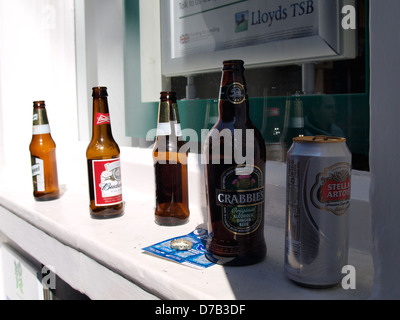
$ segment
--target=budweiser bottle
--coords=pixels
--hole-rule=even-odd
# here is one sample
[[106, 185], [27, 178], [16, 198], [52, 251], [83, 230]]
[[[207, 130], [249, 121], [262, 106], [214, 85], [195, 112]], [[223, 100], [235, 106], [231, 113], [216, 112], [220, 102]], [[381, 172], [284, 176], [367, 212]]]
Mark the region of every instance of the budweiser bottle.
[[93, 90], [93, 121], [92, 138], [87, 148], [86, 154], [88, 166], [90, 205], [90, 213], [93, 218], [112, 218], [121, 216], [124, 212], [124, 205], [122, 197], [122, 192], [120, 162], [120, 150], [112, 135], [108, 102], [107, 87], [95, 87]]

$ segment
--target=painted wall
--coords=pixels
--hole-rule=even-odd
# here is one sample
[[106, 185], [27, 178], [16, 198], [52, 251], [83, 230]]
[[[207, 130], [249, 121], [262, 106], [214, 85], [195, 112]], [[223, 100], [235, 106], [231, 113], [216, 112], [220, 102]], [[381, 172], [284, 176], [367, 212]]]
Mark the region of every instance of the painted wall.
[[370, 153], [371, 179], [370, 199], [372, 219], [373, 251], [375, 270], [375, 278], [373, 298], [392, 299], [400, 299], [400, 277], [398, 272], [400, 265], [400, 215], [398, 189], [400, 174], [400, 169], [397, 163], [400, 158], [400, 150], [399, 146], [400, 130], [399, 122], [400, 116], [398, 85], [400, 81], [400, 71], [398, 62], [400, 54], [400, 22], [397, 14], [400, 10], [400, 2], [396, 0], [387, 0], [383, 2], [371, 0], [371, 20], [370, 24], [371, 30], [371, 125]]
[[[0, 0], [0, 149], [0, 159], [1, 167], [10, 167], [14, 170], [24, 170], [29, 176], [31, 169], [26, 164], [30, 162], [29, 146], [32, 136], [32, 123], [33, 101], [38, 100], [46, 100], [47, 110], [53, 137], [58, 147], [58, 153], [67, 154], [69, 146], [78, 140], [77, 120], [76, 77], [75, 52], [74, 0], [59, 1], [55, 0], [18, 0], [12, 1]], [[70, 162], [74, 159], [60, 158], [59, 162]], [[4, 174], [13, 174], [9, 170]]]

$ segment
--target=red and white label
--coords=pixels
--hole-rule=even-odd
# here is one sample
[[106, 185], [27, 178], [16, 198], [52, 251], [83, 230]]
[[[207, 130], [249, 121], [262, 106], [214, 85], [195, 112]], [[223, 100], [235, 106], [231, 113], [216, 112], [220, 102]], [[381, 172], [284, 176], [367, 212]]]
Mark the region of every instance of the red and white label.
[[326, 210], [331, 212], [338, 216], [343, 215], [350, 206], [351, 192], [351, 166], [346, 162], [344, 162], [335, 164], [330, 167], [325, 168], [323, 172], [319, 173], [316, 177], [315, 183], [311, 190], [311, 201], [316, 208]]
[[109, 124], [110, 124], [110, 114], [108, 113], [104, 114], [100, 113], [96, 113], [96, 117], [95, 115], [96, 121], [96, 125]]
[[109, 159], [107, 160], [92, 160], [92, 165], [94, 184], [94, 198], [96, 206], [103, 206], [114, 205], [122, 202], [122, 187], [121, 180], [120, 159]]

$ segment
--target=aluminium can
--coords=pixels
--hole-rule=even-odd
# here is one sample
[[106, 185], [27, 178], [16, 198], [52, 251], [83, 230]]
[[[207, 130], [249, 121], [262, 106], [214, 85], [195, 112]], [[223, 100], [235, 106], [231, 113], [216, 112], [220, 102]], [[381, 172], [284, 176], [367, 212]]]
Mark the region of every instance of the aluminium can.
[[342, 270], [343, 266], [347, 265], [349, 233], [349, 210], [351, 199], [351, 154], [347, 146], [345, 138], [321, 136], [294, 137], [294, 142], [287, 155], [286, 218], [285, 247], [285, 275], [298, 284], [310, 287], [329, 287], [337, 285], [343, 277]]

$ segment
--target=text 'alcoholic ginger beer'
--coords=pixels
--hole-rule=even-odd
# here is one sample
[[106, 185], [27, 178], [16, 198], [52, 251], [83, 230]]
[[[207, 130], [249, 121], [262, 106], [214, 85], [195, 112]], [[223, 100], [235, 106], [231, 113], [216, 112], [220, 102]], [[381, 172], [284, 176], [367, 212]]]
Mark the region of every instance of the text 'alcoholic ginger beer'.
[[153, 158], [155, 174], [156, 199], [155, 216], [155, 222], [160, 225], [167, 226], [173, 226], [185, 224], [189, 221], [188, 184], [187, 159], [187, 152], [182, 150], [183, 143], [177, 100], [175, 92], [161, 92], [157, 129], [157, 135], [155, 144], [153, 150]]
[[56, 153], [56, 145], [50, 133], [50, 128], [44, 101], [35, 101], [33, 104], [33, 126], [32, 139], [30, 145], [32, 172], [33, 186], [34, 190], [33, 194], [36, 201], [45, 201], [58, 199], [60, 195], [58, 180]]
[[266, 160], [266, 149], [264, 140], [258, 129], [254, 126], [249, 117], [249, 104], [242, 60], [230, 60], [223, 63], [219, 102], [219, 117], [218, 121], [207, 136], [204, 147], [207, 201], [208, 207], [208, 221], [209, 237], [206, 248], [206, 255], [208, 259], [219, 264], [232, 265], [245, 265], [257, 263], [265, 258], [266, 252], [266, 245], [264, 235], [265, 168]]
[[95, 87], [92, 89], [93, 103], [93, 119], [92, 138], [87, 148], [86, 154], [88, 167], [90, 205], [90, 213], [92, 218], [97, 218], [101, 219], [118, 217], [124, 214], [124, 203], [122, 197], [121, 172], [120, 163], [120, 150], [112, 135], [110, 117], [108, 103], [107, 87]]

